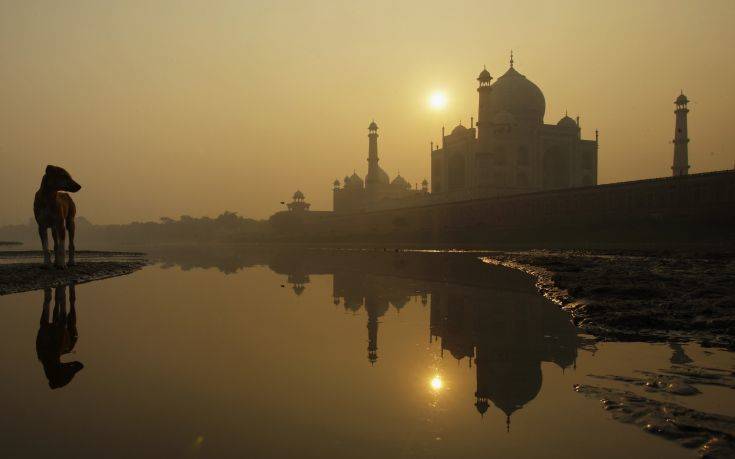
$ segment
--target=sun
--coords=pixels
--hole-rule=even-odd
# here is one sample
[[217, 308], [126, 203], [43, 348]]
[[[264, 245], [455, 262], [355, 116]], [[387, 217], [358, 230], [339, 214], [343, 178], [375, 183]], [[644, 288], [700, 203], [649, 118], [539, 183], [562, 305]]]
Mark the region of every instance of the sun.
[[445, 93], [441, 91], [433, 91], [429, 97], [429, 104], [431, 108], [435, 110], [439, 110], [444, 109], [447, 105], [447, 97]]
[[444, 384], [440, 376], [436, 375], [431, 379], [430, 384], [431, 388], [436, 391], [438, 391], [442, 389]]

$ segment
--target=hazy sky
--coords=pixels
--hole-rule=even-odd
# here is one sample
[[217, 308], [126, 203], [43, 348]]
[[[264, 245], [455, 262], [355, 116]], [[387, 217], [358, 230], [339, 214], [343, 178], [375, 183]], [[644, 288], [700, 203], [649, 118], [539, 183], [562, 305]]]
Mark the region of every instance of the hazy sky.
[[[449, 128], [477, 114], [476, 76], [485, 64], [495, 78], [507, 70], [509, 49], [515, 49], [516, 68], [542, 88], [547, 102], [546, 123], [556, 123], [567, 108], [572, 116], [580, 115], [584, 138], [593, 138], [595, 128], [600, 129], [599, 176], [601, 183], [671, 174], [674, 99], [682, 87], [690, 99], [690, 163], [694, 172], [734, 168], [735, 151], [730, 140], [735, 106], [735, 1], [454, 1], [197, 1], [0, 1], [0, 204], [0, 224], [23, 222], [32, 215], [32, 198], [47, 163], [65, 166], [84, 187], [75, 197], [81, 214], [100, 224], [192, 215], [215, 215], [227, 209], [258, 218], [270, 216], [299, 187], [316, 209], [331, 209], [331, 182], [355, 170], [363, 177], [366, 171], [367, 126], [373, 117], [379, 125], [381, 166], [393, 177], [398, 169], [413, 184], [429, 176], [429, 141], [439, 141], [442, 123]], [[433, 90], [444, 90], [449, 98], [447, 109], [438, 112], [428, 109], [427, 98]]]

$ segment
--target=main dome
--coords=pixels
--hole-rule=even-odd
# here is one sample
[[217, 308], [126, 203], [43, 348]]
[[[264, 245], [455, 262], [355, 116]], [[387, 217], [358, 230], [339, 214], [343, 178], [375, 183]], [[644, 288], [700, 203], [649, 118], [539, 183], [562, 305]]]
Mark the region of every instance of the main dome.
[[545, 111], [545, 98], [539, 87], [511, 67], [506, 73], [497, 79], [495, 83], [490, 86], [491, 90], [488, 95], [488, 103], [491, 115], [505, 110], [520, 120], [543, 123]]

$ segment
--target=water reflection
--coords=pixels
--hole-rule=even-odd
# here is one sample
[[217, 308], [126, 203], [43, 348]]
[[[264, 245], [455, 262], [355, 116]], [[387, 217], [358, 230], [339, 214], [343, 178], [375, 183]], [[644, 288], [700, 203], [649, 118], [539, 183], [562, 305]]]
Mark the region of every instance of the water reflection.
[[[79, 361], [62, 362], [61, 357], [72, 352], [76, 344], [78, 337], [76, 322], [76, 293], [74, 283], [68, 285], [69, 293], [69, 309], [67, 313], [67, 286], [60, 286], [53, 289], [47, 287], [44, 291], [44, 297], [38, 333], [36, 339], [36, 346], [37, 356], [43, 367], [50, 389], [65, 387], [84, 366]], [[54, 306], [52, 312], [49, 307], [53, 296]]]
[[[398, 313], [413, 299], [429, 308], [429, 342], [439, 344], [443, 358], [445, 351], [459, 362], [465, 361], [476, 373], [475, 409], [483, 416], [493, 405], [504, 413], [509, 428], [512, 414], [525, 406], [537, 396], [542, 386], [541, 364], [548, 361], [559, 367], [561, 371], [575, 364], [578, 349], [583, 343], [568, 315], [530, 289], [528, 280], [515, 272], [491, 268], [472, 256], [448, 253], [411, 253], [388, 251], [281, 250], [270, 248], [250, 251], [246, 254], [207, 250], [200, 253], [201, 258], [189, 251], [184, 253], [170, 252], [161, 258], [170, 264], [179, 264], [186, 269], [198, 266], [218, 268], [225, 273], [231, 273], [248, 266], [268, 266], [275, 272], [285, 275], [294, 292], [300, 296], [308, 287], [310, 275], [329, 274], [333, 276], [333, 303], [344, 307], [345, 311], [357, 314], [365, 310], [367, 332], [367, 360], [374, 366], [380, 357], [379, 332], [381, 321], [392, 306]], [[438, 393], [445, 384], [439, 375], [429, 377], [429, 387]]]

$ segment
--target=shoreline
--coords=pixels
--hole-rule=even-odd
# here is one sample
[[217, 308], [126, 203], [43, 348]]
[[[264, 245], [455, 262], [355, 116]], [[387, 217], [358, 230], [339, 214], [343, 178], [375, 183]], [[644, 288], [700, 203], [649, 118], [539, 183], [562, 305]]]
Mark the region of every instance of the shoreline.
[[78, 284], [130, 274], [146, 266], [148, 262], [143, 253], [121, 252], [77, 251], [77, 264], [64, 270], [53, 268], [47, 268], [42, 265], [42, 253], [38, 251], [0, 251], [0, 296], [66, 285], [71, 283]]
[[732, 255], [692, 254], [686, 257], [672, 257], [666, 254], [614, 254], [590, 251], [530, 251], [526, 252], [498, 252], [485, 254], [479, 257], [486, 263], [521, 271], [534, 277], [537, 291], [569, 313], [579, 330], [605, 341], [679, 342], [694, 341], [706, 347], [735, 348], [735, 259]]

